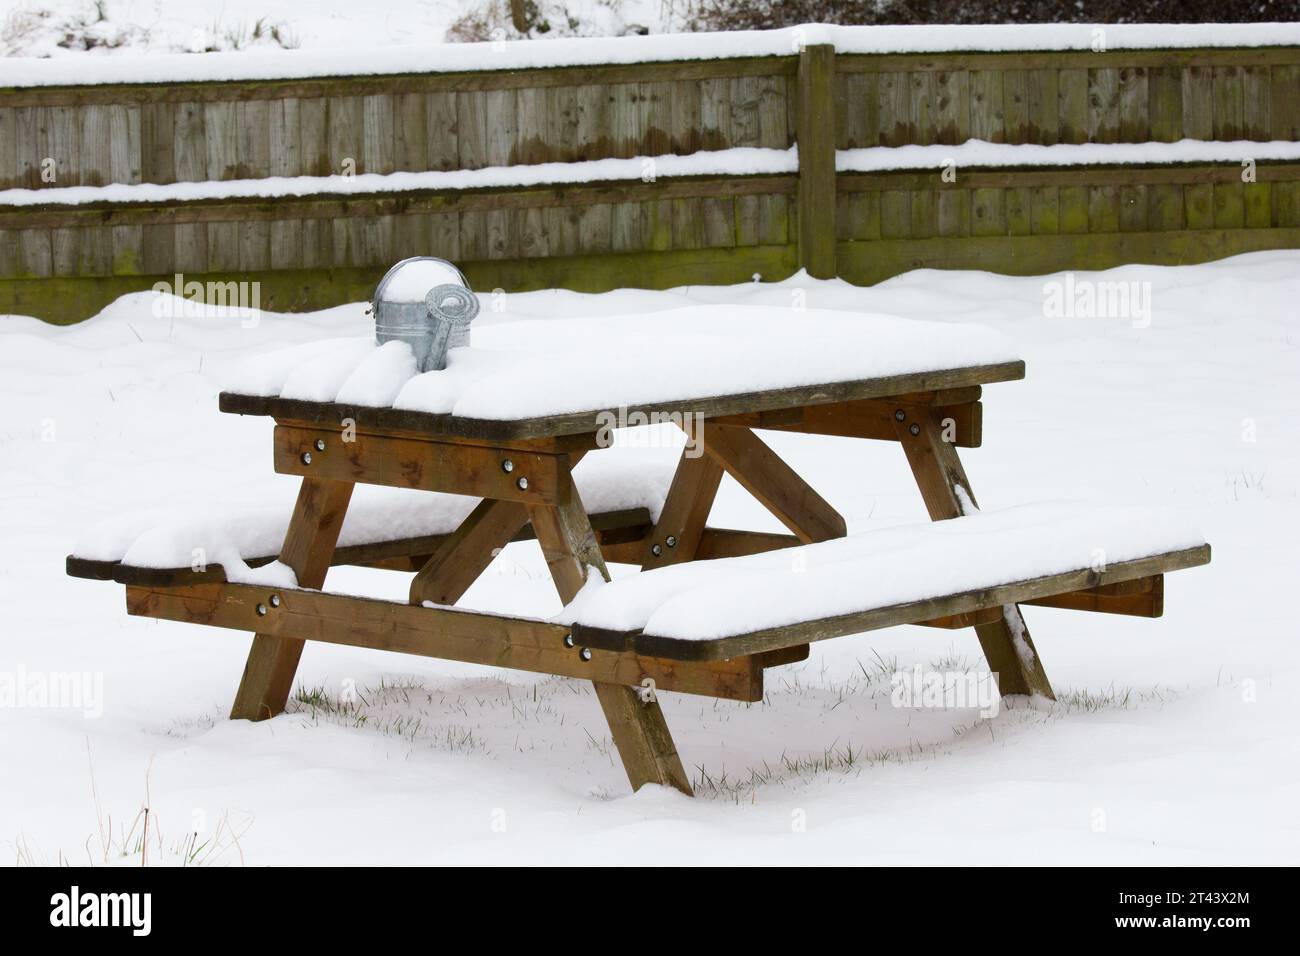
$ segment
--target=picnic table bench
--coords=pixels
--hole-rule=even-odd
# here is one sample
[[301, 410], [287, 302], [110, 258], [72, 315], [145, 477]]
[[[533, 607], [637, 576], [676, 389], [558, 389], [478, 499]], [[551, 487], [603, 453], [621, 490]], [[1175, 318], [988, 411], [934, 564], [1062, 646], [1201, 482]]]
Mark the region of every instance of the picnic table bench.
[[[521, 364], [518, 355], [479, 356], [470, 363], [373, 387], [399, 353], [363, 350], [305, 385], [290, 361], [269, 360], [253, 377], [256, 388], [220, 394], [222, 412], [274, 417], [273, 468], [303, 481], [278, 554], [250, 554], [197, 570], [180, 561], [131, 562], [131, 552], [69, 556], [68, 573], [126, 584], [128, 613], [255, 632], [231, 716], [259, 721], [284, 711], [305, 641], [323, 641], [591, 680], [633, 788], [652, 782], [692, 791], [656, 697], [662, 690], [746, 701], [762, 699], [764, 670], [807, 658], [810, 642], [902, 624], [974, 629], [1002, 694], [1053, 694], [1019, 604], [1154, 617], [1163, 613], [1163, 574], [1209, 562], [1209, 546], [1174, 520], [1125, 508], [1034, 505], [981, 513], [956, 450], [982, 444], [982, 386], [1023, 378], [1025, 365], [989, 330], [854, 315], [859, 327], [806, 312], [795, 336], [770, 335], [740, 347], [740, 372], [719, 367], [717, 389], [692, 350], [719, 343], [718, 330], [698, 315], [654, 316], [654, 334], [626, 353], [610, 351], [610, 339]], [[932, 522], [847, 535], [843, 517], [755, 433], [756, 428], [900, 443]], [[613, 415], [669, 415], [692, 434], [661, 500], [589, 515], [573, 470], [587, 455], [619, 455], [619, 448], [598, 451]], [[550, 620], [453, 607], [506, 543], [535, 537], [566, 610]], [[378, 485], [480, 499], [438, 532], [339, 543], [354, 487]], [[342, 562], [414, 571], [408, 604], [322, 591], [327, 569]], [[709, 513], [723, 475], [728, 473], [787, 528], [786, 535], [711, 527]], [[569, 382], [603, 360], [595, 391], [579, 384], [558, 398], [501, 393], [504, 383]], [[630, 396], [631, 408], [589, 399], [611, 383]], [[610, 582], [607, 561], [639, 565], [642, 573]], [[770, 386], [750, 391], [721, 390], [740, 376]], [[539, 329], [504, 329], [498, 342], [536, 335]], [[519, 404], [550, 407], [545, 415], [514, 415]], [[575, 341], [590, 339], [589, 322], [574, 325]]]

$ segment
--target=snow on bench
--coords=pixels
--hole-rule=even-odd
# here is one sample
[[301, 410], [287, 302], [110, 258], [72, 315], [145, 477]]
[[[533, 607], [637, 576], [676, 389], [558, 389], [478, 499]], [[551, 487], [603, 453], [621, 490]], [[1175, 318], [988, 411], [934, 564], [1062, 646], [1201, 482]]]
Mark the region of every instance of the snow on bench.
[[451, 350], [446, 370], [417, 374], [413, 355], [406, 343], [392, 342], [376, 347], [370, 338], [336, 339], [280, 350], [247, 362], [228, 390], [243, 395], [383, 408], [501, 421], [559, 415], [591, 410], [656, 405], [701, 398], [1002, 364], [1020, 360], [1012, 340], [984, 326], [923, 321], [878, 314], [742, 305], [711, 305], [645, 314], [538, 321], [491, 322], [487, 308], [472, 328], [470, 348]]
[[[1204, 538], [1173, 513], [1133, 508], [1052, 503], [1030, 505], [919, 525], [903, 525], [780, 551], [665, 567], [608, 583], [593, 580], [555, 621], [575, 626], [575, 638], [593, 646], [626, 647], [630, 635], [638, 653], [687, 659], [716, 659], [901, 623], [909, 623], [1141, 577], [1208, 562]], [[936, 608], [923, 602], [1066, 575], [1072, 572], [1092, 572], [1086, 579], [1062, 584], [1058, 590], [1027, 587], [1012, 595], [976, 595], [960, 609]], [[817, 622], [830, 622], [829, 626], [782, 641], [779, 631]], [[870, 616], [870, 612], [916, 605], [911, 614]], [[1170, 560], [1142, 563], [1159, 556]]]
[[[134, 568], [169, 570], [195, 568], [197, 564], [219, 565], [230, 582], [293, 587], [296, 583], [288, 569], [278, 563], [264, 567], [250, 567], [278, 554], [284, 539], [292, 509], [287, 502], [224, 509], [219, 506], [137, 512], [113, 517], [89, 528], [76, 543], [69, 563], [81, 562], [88, 577], [97, 565], [121, 564]], [[479, 502], [467, 496], [373, 485], [356, 485], [338, 541], [339, 548], [450, 534]], [[678, 461], [679, 449], [665, 443], [666, 447], [616, 447], [588, 452], [574, 469], [574, 480], [586, 508], [594, 517], [645, 509], [649, 523], [658, 519]], [[100, 566], [99, 577], [110, 570]]]

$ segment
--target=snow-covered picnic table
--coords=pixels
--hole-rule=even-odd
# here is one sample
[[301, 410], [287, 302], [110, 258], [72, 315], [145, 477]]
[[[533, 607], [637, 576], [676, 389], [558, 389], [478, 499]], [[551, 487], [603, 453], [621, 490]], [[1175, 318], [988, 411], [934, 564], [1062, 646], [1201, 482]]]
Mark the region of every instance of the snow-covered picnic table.
[[[407, 344], [343, 339], [285, 349], [252, 362], [219, 401], [222, 411], [275, 418], [274, 468], [303, 480], [277, 556], [264, 536], [214, 532], [221, 556], [201, 568], [187, 566], [184, 526], [102, 530], [69, 559], [69, 573], [125, 583], [130, 613], [255, 631], [256, 635], [231, 716], [262, 720], [284, 709], [305, 641], [323, 640], [592, 680], [633, 787], [650, 782], [692, 790], [656, 699], [659, 690], [759, 701], [765, 669], [805, 658], [811, 641], [905, 623], [974, 628], [1003, 694], [1053, 694], [1017, 604], [1024, 603], [1155, 617], [1163, 610], [1163, 573], [1208, 562], [1209, 545], [1172, 518], [1118, 508], [1041, 505], [981, 514], [956, 450], [982, 444], [982, 386], [1023, 378], [1024, 366], [1010, 340], [985, 328], [814, 310], [701, 306], [648, 316], [484, 323], [474, 328], [471, 347], [451, 350], [446, 369], [420, 374]], [[889, 441], [902, 445], [931, 519], [946, 524], [896, 527], [848, 536], [844, 518], [757, 435], [756, 428]], [[453, 607], [507, 543], [530, 536], [538, 540], [566, 610], [550, 621]], [[608, 467], [621, 451], [607, 448], [614, 428], [668, 421], [688, 436], [670, 479], [630, 497], [619, 488], [639, 485], [642, 466]], [[407, 604], [322, 592], [327, 569], [336, 562], [416, 571]], [[724, 473], [729, 474], [787, 527], [786, 535], [711, 527], [708, 514]], [[406, 499], [390, 507], [356, 496], [366, 519], [344, 525], [357, 486], [383, 486]], [[606, 561], [639, 565], [644, 573], [610, 583]], [[578, 464], [602, 458], [605, 464], [584, 474]]]
[[248, 363], [221, 402], [224, 411], [285, 415], [297, 410], [315, 420], [329, 404], [359, 411], [358, 421], [466, 437], [542, 438], [579, 433], [623, 408], [676, 416], [754, 411], [825, 402], [830, 397], [853, 399], [1022, 378], [1024, 365], [1010, 339], [987, 328], [908, 320], [892, 316], [796, 308], [697, 306], [643, 315], [487, 323], [474, 326], [472, 348], [451, 350], [446, 370], [418, 374], [410, 350], [395, 341], [379, 348], [368, 338], [336, 339], [283, 350]]

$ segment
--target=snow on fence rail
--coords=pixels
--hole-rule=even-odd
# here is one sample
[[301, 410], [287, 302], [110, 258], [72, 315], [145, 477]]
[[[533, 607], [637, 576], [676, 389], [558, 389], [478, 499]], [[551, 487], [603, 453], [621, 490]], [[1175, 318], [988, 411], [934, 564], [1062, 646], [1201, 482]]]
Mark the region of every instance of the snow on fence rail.
[[0, 310], [76, 322], [115, 296], [177, 273], [258, 280], [267, 308], [314, 307], [365, 298], [384, 267], [403, 254], [435, 254], [458, 260], [477, 288], [652, 286], [784, 277], [798, 268], [866, 283], [918, 266], [977, 267], [1020, 273], [1144, 261], [1190, 261], [1300, 243], [1300, 26], [1106, 27], [1103, 53], [1086, 26], [1037, 28], [809, 28], [756, 34], [537, 42], [393, 51], [380, 58], [285, 54], [79, 59], [75, 78], [62, 63], [0, 62], [0, 187]]
[[1250, 23], [1246, 24], [1092, 24], [871, 26], [862, 27], [809, 24], [779, 30], [556, 39], [390, 47], [381, 49], [298, 50], [48, 59], [0, 58], [0, 88], [298, 79], [318, 77], [495, 71], [789, 55], [808, 45], [826, 44], [842, 54], [1135, 50], [1267, 47], [1300, 44], [1300, 23]]

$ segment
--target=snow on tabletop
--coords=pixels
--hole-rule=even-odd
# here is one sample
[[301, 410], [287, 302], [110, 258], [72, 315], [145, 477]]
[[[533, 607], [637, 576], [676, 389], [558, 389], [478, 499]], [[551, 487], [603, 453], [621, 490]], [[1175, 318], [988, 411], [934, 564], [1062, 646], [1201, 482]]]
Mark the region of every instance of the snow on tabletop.
[[811, 545], [738, 558], [695, 562], [655, 570], [586, 589], [555, 620], [620, 631], [641, 630], [650, 635], [688, 640], [709, 640], [1083, 569], [1199, 546], [1205, 541], [1181, 516], [1159, 510], [1067, 503], [1028, 505], [938, 522], [896, 526]]
[[[223, 566], [229, 579], [246, 583], [277, 583], [271, 580], [250, 580], [263, 569], [250, 569], [245, 561], [277, 553], [284, 539], [293, 503], [288, 499], [277, 506], [266, 505], [231, 507], [210, 501], [181, 508], [141, 510], [109, 517], [85, 530], [72, 550], [75, 557], [98, 561], [121, 561], [130, 566], [167, 569], [192, 567], [196, 561]], [[646, 507], [652, 520], [657, 520], [677, 463], [681, 441], [661, 433], [654, 447], [618, 447], [622, 437], [616, 435], [615, 447], [587, 453], [574, 470], [574, 481], [590, 514]], [[452, 532], [479, 501], [467, 496], [358, 484], [351, 499], [338, 543], [340, 547]]]
[[[337, 390], [335, 400], [345, 404], [373, 407], [390, 406], [402, 385], [416, 374], [418, 369], [414, 353], [407, 341], [393, 340], [368, 350]], [[311, 378], [311, 370], [300, 370], [306, 380]]]
[[304, 349], [305, 359], [300, 363], [284, 353], [298, 350], [279, 350], [252, 362], [250, 384], [254, 384], [267, 367], [274, 368], [277, 363], [290, 363], [285, 367], [283, 382], [279, 392], [282, 398], [310, 401], [331, 401], [349, 380], [353, 373], [377, 347], [372, 336], [343, 340], [335, 340], [331, 347], [324, 349]]
[[1047, 146], [1032, 144], [999, 144], [973, 139], [958, 145], [908, 145], [896, 147], [874, 147], [836, 151], [836, 170], [842, 172], [869, 172], [902, 169], [937, 169], [951, 165], [961, 168], [981, 167], [1115, 165], [1259, 161], [1300, 159], [1300, 143], [1287, 141], [1258, 142], [1248, 141], [1205, 141], [1186, 139], [1174, 142], [1059, 144]]
[[125, 83], [166, 83], [472, 71], [495, 71], [568, 66], [791, 55], [807, 44], [832, 44], [839, 53], [875, 53], [1091, 50], [1102, 40], [1107, 50], [1140, 49], [1279, 46], [1300, 43], [1300, 25], [1287, 23], [1207, 24], [1104, 25], [1076, 24], [876, 26], [849, 27], [814, 24], [769, 31], [742, 31], [401, 46], [89, 57], [47, 59], [16, 57], [0, 59], [0, 87], [28, 87]]
[[398, 341], [370, 350], [331, 398], [326, 398], [352, 358], [352, 343], [337, 343], [325, 352], [300, 345], [289, 356], [274, 354], [259, 358], [230, 382], [232, 392], [270, 397], [313, 395], [319, 400], [494, 420], [510, 420], [686, 400], [1016, 361], [1019, 353], [1008, 337], [976, 324], [942, 324], [871, 313], [755, 306], [701, 305], [661, 312], [617, 316], [474, 324], [469, 347], [449, 351], [447, 369], [416, 375], [408, 347]]
[[381, 174], [282, 177], [161, 184], [148, 183], [0, 190], [0, 206], [79, 205], [98, 203], [167, 203], [203, 200], [329, 195], [349, 195], [427, 190], [445, 191], [611, 181], [640, 181], [647, 175], [647, 162], [652, 162], [655, 179], [689, 176], [782, 174], [798, 170], [797, 147], [785, 149], [746, 147], [674, 155], [488, 167], [471, 170], [404, 172]]

